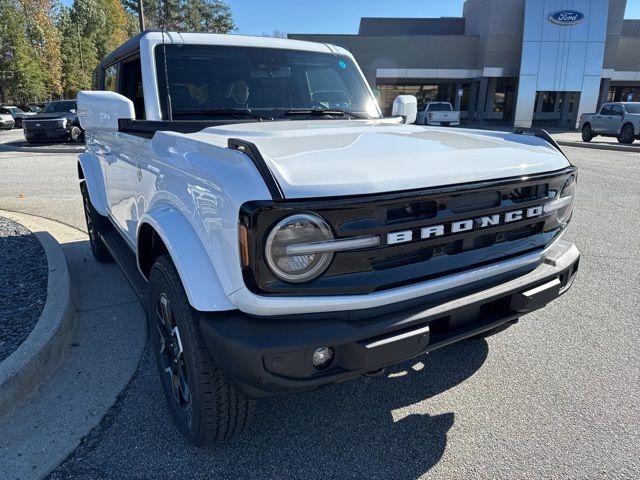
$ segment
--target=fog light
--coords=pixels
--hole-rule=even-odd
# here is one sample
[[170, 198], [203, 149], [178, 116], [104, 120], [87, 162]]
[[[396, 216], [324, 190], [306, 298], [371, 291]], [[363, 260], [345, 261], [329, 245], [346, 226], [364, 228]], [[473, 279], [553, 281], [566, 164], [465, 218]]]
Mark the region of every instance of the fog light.
[[334, 355], [334, 350], [330, 347], [322, 347], [315, 350], [313, 354], [312, 361], [313, 366], [320, 369], [325, 367], [329, 365], [333, 359]]

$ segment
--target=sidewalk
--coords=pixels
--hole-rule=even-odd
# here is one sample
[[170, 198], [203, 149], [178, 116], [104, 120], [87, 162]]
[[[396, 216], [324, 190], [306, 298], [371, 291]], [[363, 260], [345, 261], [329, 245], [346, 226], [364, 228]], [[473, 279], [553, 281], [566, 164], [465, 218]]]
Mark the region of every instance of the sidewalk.
[[85, 233], [57, 222], [38, 217], [32, 217], [60, 243], [67, 260], [76, 297], [76, 328], [71, 340], [71, 345], [54, 374], [40, 386], [28, 400], [18, 405], [13, 413], [0, 419], [0, 453], [1, 477], [6, 480], [43, 478], [75, 450], [83, 438], [98, 424], [137, 370], [147, 337], [145, 314], [137, 299], [116, 264], [99, 264], [93, 259]]

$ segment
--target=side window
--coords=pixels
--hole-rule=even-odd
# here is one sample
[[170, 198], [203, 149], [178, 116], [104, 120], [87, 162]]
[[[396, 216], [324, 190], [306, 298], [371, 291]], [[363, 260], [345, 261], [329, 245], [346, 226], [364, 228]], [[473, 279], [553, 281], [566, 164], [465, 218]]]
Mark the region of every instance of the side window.
[[601, 109], [600, 114], [601, 115], [611, 115], [611, 111], [610, 106], [609, 104], [604, 104]]
[[118, 74], [120, 69], [120, 65], [121, 64], [117, 63], [106, 68], [104, 72], [104, 90], [115, 92], [117, 91], [118, 83]]
[[132, 101], [134, 105], [136, 115], [136, 119], [145, 119], [144, 101], [141, 64], [139, 56], [122, 62], [120, 70], [120, 74], [121, 78], [118, 92]]
[[621, 106], [619, 105], [612, 105], [611, 107], [612, 113], [610, 114], [618, 116], [623, 116], [624, 113]]

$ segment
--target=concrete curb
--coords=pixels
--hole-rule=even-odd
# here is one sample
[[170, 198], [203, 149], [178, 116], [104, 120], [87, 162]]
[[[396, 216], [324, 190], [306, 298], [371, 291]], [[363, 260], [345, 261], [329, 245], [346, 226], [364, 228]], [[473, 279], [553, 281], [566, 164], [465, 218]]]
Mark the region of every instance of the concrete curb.
[[572, 147], [594, 149], [614, 151], [618, 151], [632, 153], [640, 153], [640, 149], [639, 147], [620, 145], [614, 145], [594, 143], [565, 141], [556, 139], [556, 141], [559, 145]]
[[7, 142], [5, 143], [0, 143], [0, 151], [14, 151], [18, 152], [41, 153], [80, 153], [84, 151], [84, 146], [80, 147], [64, 147], [60, 148], [46, 147], [39, 147], [21, 146], [9, 145], [13, 142]]
[[48, 264], [47, 300], [41, 315], [33, 330], [22, 344], [10, 356], [0, 363], [0, 417], [8, 414], [24, 402], [35, 389], [54, 372], [64, 357], [69, 346], [76, 326], [75, 304], [67, 261], [60, 245], [53, 236], [32, 220], [30, 216], [0, 210], [0, 215], [20, 223], [34, 233], [44, 249]]

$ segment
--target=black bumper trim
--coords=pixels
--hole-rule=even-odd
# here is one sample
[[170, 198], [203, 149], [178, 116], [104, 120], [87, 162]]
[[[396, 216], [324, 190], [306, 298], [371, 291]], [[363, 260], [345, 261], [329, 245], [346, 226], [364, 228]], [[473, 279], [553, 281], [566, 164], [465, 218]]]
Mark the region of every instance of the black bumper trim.
[[[294, 318], [280, 317], [254, 317], [238, 311], [213, 313], [203, 313], [200, 323], [202, 334], [215, 363], [230, 376], [247, 395], [256, 398], [267, 397], [310, 390], [329, 384], [336, 383], [398, 363], [515, 321], [522, 315], [541, 308], [568, 290], [577, 272], [580, 254], [574, 245], [560, 240], [549, 252], [544, 262], [531, 272], [493, 287], [458, 298], [441, 301], [434, 305], [430, 296], [425, 298], [422, 304], [392, 312], [387, 309], [381, 315], [357, 320], [345, 320], [344, 316], [328, 312], [323, 318], [313, 314], [307, 319], [297, 314]], [[332, 364], [319, 371], [310, 363], [314, 350], [325, 346], [333, 347], [335, 354]]]

